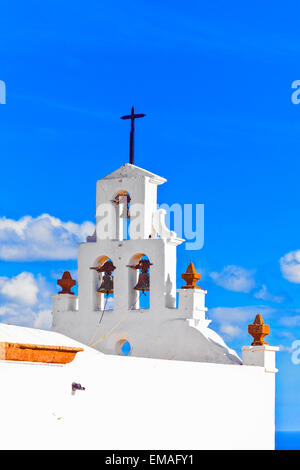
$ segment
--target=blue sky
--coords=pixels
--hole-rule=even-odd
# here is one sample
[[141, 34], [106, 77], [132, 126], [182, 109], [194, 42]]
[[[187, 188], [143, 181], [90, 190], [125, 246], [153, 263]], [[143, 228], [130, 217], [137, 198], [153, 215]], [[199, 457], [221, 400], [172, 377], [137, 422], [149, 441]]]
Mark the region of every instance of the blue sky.
[[[300, 261], [296, 256], [300, 246], [299, 192], [300, 148], [300, 107], [291, 103], [292, 81], [300, 79], [299, 50], [299, 3], [252, 2], [248, 5], [240, 2], [153, 1], [107, 2], [41, 2], [29, 0], [25, 2], [2, 2], [0, 20], [0, 79], [6, 82], [8, 104], [0, 106], [0, 149], [2, 160], [0, 192], [0, 268], [1, 316], [3, 321], [43, 326], [47, 325], [51, 293], [56, 292], [56, 275], [67, 269], [74, 272], [76, 268], [76, 243], [90, 233], [94, 221], [96, 181], [128, 161], [128, 124], [119, 119], [134, 104], [137, 111], [148, 115], [136, 125], [136, 164], [167, 178], [168, 182], [159, 189], [159, 203], [205, 203], [205, 245], [201, 251], [187, 251], [182, 245], [178, 250], [178, 280], [191, 259], [202, 276], [201, 286], [207, 290], [208, 316], [213, 319], [212, 327], [222, 333], [229, 344], [240, 352], [241, 345], [248, 344], [247, 324], [260, 312], [271, 327], [270, 343], [284, 346], [278, 357], [277, 429], [300, 430], [300, 366], [292, 365], [290, 349], [293, 341], [300, 338]], [[61, 249], [59, 242], [63, 236], [68, 249]]]

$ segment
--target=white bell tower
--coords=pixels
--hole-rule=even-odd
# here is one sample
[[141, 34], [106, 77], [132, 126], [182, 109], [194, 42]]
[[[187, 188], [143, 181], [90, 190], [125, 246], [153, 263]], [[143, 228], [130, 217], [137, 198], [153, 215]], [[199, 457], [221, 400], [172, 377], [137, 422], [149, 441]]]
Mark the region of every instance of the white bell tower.
[[[165, 182], [165, 179], [132, 164], [125, 164], [120, 168], [97, 182], [96, 213], [97, 226], [94, 236], [88, 237], [86, 242], [79, 245], [78, 254], [78, 298], [67, 290], [53, 297], [53, 329], [66, 334], [107, 354], [124, 354], [122, 344], [130, 344], [129, 353], [134, 356], [156, 358], [211, 362], [231, 364], [240, 364], [241, 360], [208, 325], [210, 321], [206, 317], [205, 296], [207, 292], [195, 284], [200, 277], [191, 263], [182, 277], [188, 284], [179, 289], [178, 307], [176, 303], [176, 278], [177, 246], [184, 241], [165, 226], [165, 210], [157, 208], [157, 187]], [[62, 279], [64, 287], [73, 280]], [[129, 222], [128, 231], [124, 230], [124, 221]], [[145, 293], [148, 302], [140, 302]], [[142, 270], [145, 262], [148, 264], [146, 272]]]
[[[165, 210], [157, 210], [157, 186], [164, 183], [165, 179], [150, 172], [130, 164], [125, 164], [120, 168], [97, 182], [96, 213], [96, 235], [93, 242], [84, 243], [79, 246], [78, 268], [79, 300], [79, 309], [88, 312], [100, 311], [103, 306], [103, 300], [99, 302], [99, 295], [96, 284], [98, 282], [97, 275], [90, 267], [103, 264], [109, 258], [115, 266], [114, 277], [114, 296], [113, 311], [121, 314], [131, 308], [139, 309], [139, 292], [134, 289], [140, 272], [129, 267], [137, 264], [142, 257], [146, 256], [152, 264], [150, 268], [150, 309], [176, 308], [176, 246], [184, 241], [176, 237], [176, 233], [167, 229], [164, 222]], [[124, 234], [124, 223], [127, 212], [127, 201], [130, 201], [129, 236], [127, 240]]]
[[[156, 236], [153, 224], [153, 216], [157, 210], [157, 186], [166, 182], [166, 179], [153, 174], [145, 170], [130, 164], [125, 164], [120, 168], [97, 182], [96, 210], [97, 234], [97, 240], [124, 240], [124, 235], [122, 226], [125, 219], [121, 216], [124, 212], [127, 197], [127, 193], [130, 198], [130, 217], [131, 221], [130, 226], [130, 239], [148, 239]], [[138, 219], [137, 223], [133, 223], [135, 219]]]

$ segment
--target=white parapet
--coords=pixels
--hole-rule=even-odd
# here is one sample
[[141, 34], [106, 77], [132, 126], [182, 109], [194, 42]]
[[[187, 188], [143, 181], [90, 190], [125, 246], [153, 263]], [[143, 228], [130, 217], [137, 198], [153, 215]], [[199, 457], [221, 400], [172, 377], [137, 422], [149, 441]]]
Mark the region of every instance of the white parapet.
[[76, 311], [78, 308], [78, 296], [70, 294], [55, 294], [57, 295], [52, 295], [53, 303], [53, 313], [57, 313], [69, 311]]
[[206, 327], [210, 324], [211, 320], [207, 320], [205, 317], [205, 312], [207, 311], [207, 307], [205, 307], [205, 296], [208, 292], [206, 290], [198, 289], [178, 289], [177, 291], [179, 294], [179, 303], [178, 308], [183, 317], [187, 319], [193, 320], [193, 326], [200, 326]]
[[244, 365], [251, 366], [255, 366], [264, 367], [266, 372], [275, 373], [279, 370], [275, 366], [275, 361], [276, 351], [279, 351], [279, 347], [277, 347], [266, 345], [259, 346], [244, 346], [242, 349], [242, 360]]

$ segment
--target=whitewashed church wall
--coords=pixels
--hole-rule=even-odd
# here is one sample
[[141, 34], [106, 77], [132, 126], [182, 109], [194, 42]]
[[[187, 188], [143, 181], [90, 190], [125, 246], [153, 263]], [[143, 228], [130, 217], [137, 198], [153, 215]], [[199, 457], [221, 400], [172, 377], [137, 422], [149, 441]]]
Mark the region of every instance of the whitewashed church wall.
[[[74, 361], [64, 366], [31, 364], [0, 361], [0, 375], [1, 379], [0, 394], [1, 412], [0, 449], [30, 448], [113, 449], [274, 449], [274, 374], [265, 372], [261, 367], [226, 365], [146, 359], [103, 355], [87, 348], [83, 353], [78, 353]], [[71, 385], [74, 380], [87, 389], [71, 395]]]

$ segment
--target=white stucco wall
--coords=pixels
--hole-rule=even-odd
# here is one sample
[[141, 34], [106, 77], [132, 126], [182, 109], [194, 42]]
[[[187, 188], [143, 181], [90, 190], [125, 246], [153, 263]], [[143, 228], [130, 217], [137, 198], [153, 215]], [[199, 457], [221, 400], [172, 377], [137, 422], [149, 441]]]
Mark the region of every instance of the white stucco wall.
[[[0, 361], [0, 400], [1, 412], [0, 449], [54, 449], [261, 449], [274, 449], [274, 373], [267, 373], [263, 367], [198, 363], [103, 355], [84, 346], [85, 351], [77, 354], [73, 362], [64, 366], [23, 363]], [[36, 329], [33, 338], [42, 343], [79, 346], [77, 342], [56, 333], [42, 332], [42, 337]], [[73, 381], [81, 383], [87, 389], [71, 395], [71, 385]]]

